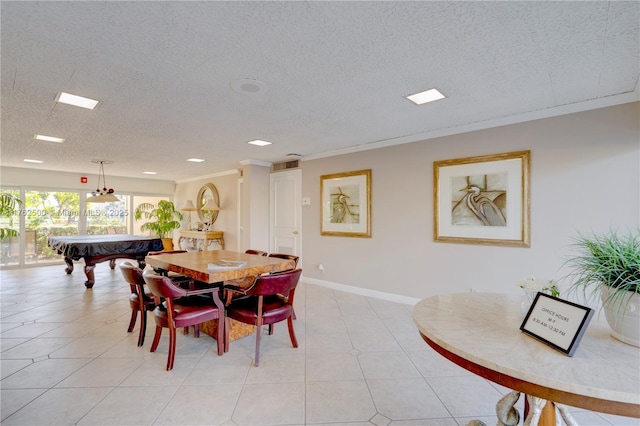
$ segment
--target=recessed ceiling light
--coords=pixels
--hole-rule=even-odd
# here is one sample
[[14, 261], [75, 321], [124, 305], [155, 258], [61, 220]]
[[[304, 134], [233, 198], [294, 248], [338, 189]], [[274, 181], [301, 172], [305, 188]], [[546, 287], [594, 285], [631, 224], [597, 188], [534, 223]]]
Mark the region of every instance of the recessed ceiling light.
[[265, 94], [268, 90], [268, 86], [263, 82], [258, 80], [247, 78], [243, 78], [231, 82], [230, 84], [232, 89], [237, 93], [247, 96], [260, 96]]
[[60, 92], [56, 98], [56, 102], [58, 102], [76, 106], [93, 110], [97, 105], [99, 101], [63, 92]]
[[59, 143], [63, 143], [65, 140], [64, 138], [60, 138], [51, 136], [48, 136], [36, 134], [34, 137], [34, 139], [51, 142]]
[[156, 175], [157, 173], [158, 172], [150, 171], [144, 171], [143, 174], [152, 175]]
[[436, 89], [434, 88], [422, 92], [407, 96], [406, 98], [418, 105], [420, 105], [445, 98], [445, 96]]
[[247, 142], [250, 144], [260, 146], [264, 146], [272, 144], [273, 143], [266, 141], [257, 139]]
[[202, 162], [206, 161], [204, 159], [194, 158], [190, 158], [185, 161], [200, 163], [198, 162]]
[[44, 162], [40, 160], [29, 159], [25, 159], [22, 161], [30, 163], [37, 163], [39, 164]]

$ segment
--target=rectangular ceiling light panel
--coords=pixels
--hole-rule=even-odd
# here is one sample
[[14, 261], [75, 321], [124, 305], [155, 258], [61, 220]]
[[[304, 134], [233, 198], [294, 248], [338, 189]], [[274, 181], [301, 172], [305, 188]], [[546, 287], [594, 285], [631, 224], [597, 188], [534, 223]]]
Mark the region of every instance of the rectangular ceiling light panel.
[[64, 138], [60, 138], [51, 136], [48, 136], [36, 134], [34, 137], [34, 139], [44, 141], [59, 143], [63, 143], [65, 140]]
[[250, 144], [260, 146], [266, 146], [271, 144], [273, 143], [266, 141], [257, 139], [247, 142]]
[[436, 89], [434, 88], [422, 92], [407, 96], [406, 98], [418, 105], [421, 105], [426, 103], [431, 102], [445, 98], [445, 96]]
[[60, 92], [56, 100], [58, 102], [76, 106], [93, 110], [97, 105], [99, 101], [84, 97], [70, 94], [65, 92]]

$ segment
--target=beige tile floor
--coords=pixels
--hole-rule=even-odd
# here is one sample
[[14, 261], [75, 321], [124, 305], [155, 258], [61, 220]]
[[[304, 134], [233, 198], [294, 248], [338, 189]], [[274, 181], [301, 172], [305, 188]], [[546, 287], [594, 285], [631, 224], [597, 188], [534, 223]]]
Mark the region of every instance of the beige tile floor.
[[[137, 331], [126, 333], [130, 312], [128, 301], [129, 289], [118, 269], [111, 271], [106, 263], [96, 266], [96, 286], [86, 291], [81, 264], [68, 277], [63, 265], [0, 271], [1, 333], [1, 417], [3, 425], [301, 425], [464, 425], [472, 419], [480, 419], [488, 425], [496, 424], [495, 403], [508, 390], [469, 373], [436, 354], [420, 338], [411, 320], [411, 306], [370, 298], [303, 283], [298, 286], [295, 305], [297, 316], [295, 326], [300, 348], [292, 349], [285, 324], [277, 324], [274, 336], [263, 336], [260, 367], [252, 366], [254, 335], [231, 342], [230, 352], [218, 358], [214, 339], [208, 336], [178, 335], [175, 369], [166, 373], [167, 335], [155, 353], [149, 353], [154, 324], [151, 318], [144, 347], [137, 347]], [[605, 415], [577, 409], [572, 414], [583, 425], [639, 425], [639, 420]]]

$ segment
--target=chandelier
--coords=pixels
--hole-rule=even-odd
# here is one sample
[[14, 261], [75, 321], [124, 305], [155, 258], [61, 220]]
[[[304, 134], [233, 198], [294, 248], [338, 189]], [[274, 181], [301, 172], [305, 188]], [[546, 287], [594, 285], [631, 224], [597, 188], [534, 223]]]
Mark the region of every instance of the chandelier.
[[[104, 164], [112, 164], [113, 162], [109, 160], [92, 160], [93, 164], [94, 163], [100, 164], [98, 179], [98, 188], [92, 192], [92, 196], [87, 198], [86, 202], [100, 203], [111, 202], [116, 202], [120, 201], [114, 194], [114, 188], [107, 188], [104, 170]], [[102, 190], [100, 186], [102, 180]]]

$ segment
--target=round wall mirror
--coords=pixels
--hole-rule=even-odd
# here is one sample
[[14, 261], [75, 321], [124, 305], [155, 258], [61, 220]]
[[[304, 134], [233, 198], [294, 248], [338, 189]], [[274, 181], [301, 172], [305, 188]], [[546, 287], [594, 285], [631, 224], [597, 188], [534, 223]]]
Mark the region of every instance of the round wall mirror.
[[205, 224], [209, 224], [209, 229], [216, 220], [220, 211], [203, 211], [202, 208], [208, 200], [212, 199], [219, 208], [219, 195], [217, 189], [214, 184], [208, 183], [201, 187], [198, 193], [196, 200], [196, 208], [198, 216], [201, 222]]

